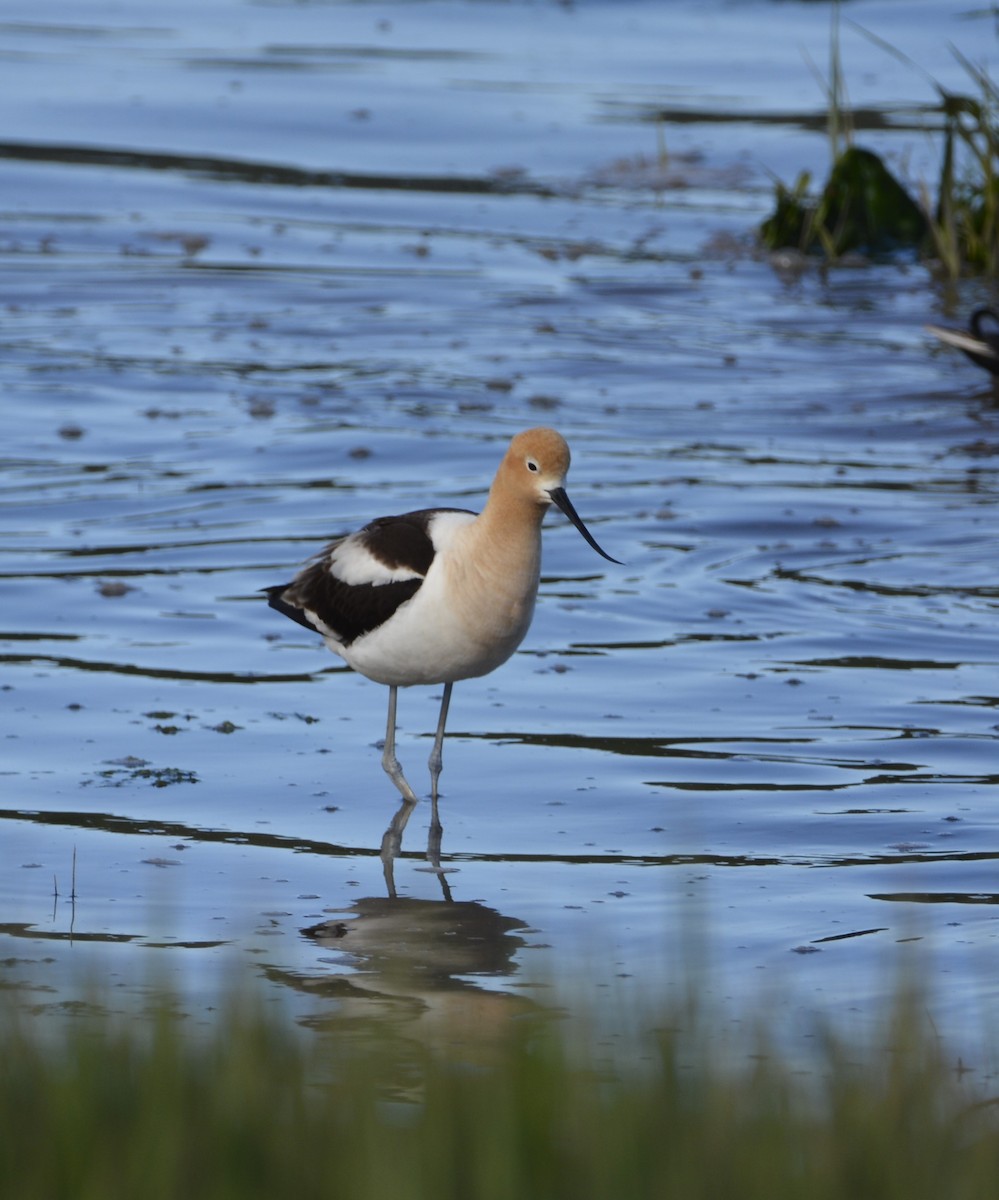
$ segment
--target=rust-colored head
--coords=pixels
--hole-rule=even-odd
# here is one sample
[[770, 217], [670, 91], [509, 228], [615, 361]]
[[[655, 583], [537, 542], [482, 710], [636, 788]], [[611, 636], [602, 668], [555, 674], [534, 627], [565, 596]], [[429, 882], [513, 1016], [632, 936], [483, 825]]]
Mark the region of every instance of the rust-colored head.
[[570, 464], [570, 451], [565, 439], [555, 430], [544, 427], [536, 427], [517, 434], [512, 440], [500, 468], [505, 486], [546, 506], [552, 502], [550, 489], [564, 487]]
[[498, 471], [494, 487], [499, 486], [509, 500], [533, 502], [545, 507], [554, 502], [577, 528], [584, 538], [600, 555], [612, 562], [618, 562], [602, 550], [577, 514], [565, 491], [565, 481], [571, 459], [568, 443], [554, 428], [536, 427], [517, 434], [512, 440]]

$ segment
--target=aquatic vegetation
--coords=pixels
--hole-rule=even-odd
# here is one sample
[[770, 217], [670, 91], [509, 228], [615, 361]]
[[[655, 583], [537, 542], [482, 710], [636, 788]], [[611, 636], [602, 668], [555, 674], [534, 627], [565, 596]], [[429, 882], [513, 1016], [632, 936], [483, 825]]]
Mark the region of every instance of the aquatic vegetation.
[[[174, 767], [156, 767], [145, 760], [132, 755], [118, 760], [108, 760], [105, 768], [95, 772], [93, 778], [82, 780], [82, 786], [87, 786], [96, 779], [103, 787], [123, 787], [135, 782], [148, 782], [152, 787], [162, 788], [181, 783], [198, 783], [199, 779], [195, 772], [184, 768]], [[155, 726], [158, 732], [165, 733], [177, 732], [175, 728]]]
[[[833, 161], [829, 179], [816, 199], [810, 194], [811, 176], [802, 171], [792, 188], [777, 180], [775, 211], [760, 225], [761, 244], [770, 249], [792, 247], [805, 253], [819, 253], [832, 260], [851, 250], [879, 254], [907, 248], [936, 263], [952, 279], [969, 272], [994, 275], [999, 267], [999, 89], [986, 71], [955, 51], [978, 95], [954, 95], [935, 82], [943, 128], [943, 148], [935, 201], [926, 185], [915, 198], [873, 151], [855, 146], [842, 77], [839, 46], [837, 5], [833, 9], [830, 79], [827, 89], [829, 137]], [[895, 56], [905, 59], [893, 48], [873, 38]]]
[[[999, 269], [999, 178], [996, 173], [999, 160], [999, 89], [985, 69], [976, 66], [958, 53], [960, 60], [978, 89], [979, 96], [959, 96], [947, 94], [941, 88], [941, 110], [945, 121], [943, 154], [936, 211], [931, 227], [936, 252], [947, 274], [956, 276], [969, 269], [993, 276]], [[962, 158], [966, 166], [962, 169], [957, 165]]]
[[793, 189], [777, 183], [777, 204], [774, 214], [763, 223], [761, 234], [765, 246], [774, 249], [791, 246], [804, 252], [818, 250], [831, 260], [850, 250], [882, 253], [905, 247], [922, 247], [926, 242], [930, 223], [920, 208], [874, 152], [850, 145], [835, 161], [829, 179], [817, 200], [813, 201], [807, 196], [811, 178], [806, 172], [800, 176]]
[[746, 1198], [906, 1196], [908, 1200], [993, 1197], [999, 1162], [995, 1109], [973, 1097], [907, 1003], [873, 1045], [825, 1039], [809, 1064], [785, 1060], [763, 1029], [752, 1053], [728, 1062], [716, 1039], [680, 1034], [681, 1014], [665, 1013], [660, 1032], [643, 1037], [625, 1033], [603, 1039], [543, 1017], [480, 1033], [498, 1045], [488, 1064], [463, 1062], [435, 1047], [385, 1037], [383, 1028], [354, 1017], [322, 1035], [289, 1028], [277, 1013], [250, 1013], [236, 1002], [223, 1007], [208, 1024], [178, 1016], [176, 1002], [166, 995], [143, 1021], [109, 1015], [109, 997], [82, 1007], [62, 1036], [7, 1007], [0, 1030], [0, 1193], [11, 1200], [113, 1200], [124, 1197], [252, 1200], [258, 1196], [523, 1200], [620, 1196], [738, 1196]]

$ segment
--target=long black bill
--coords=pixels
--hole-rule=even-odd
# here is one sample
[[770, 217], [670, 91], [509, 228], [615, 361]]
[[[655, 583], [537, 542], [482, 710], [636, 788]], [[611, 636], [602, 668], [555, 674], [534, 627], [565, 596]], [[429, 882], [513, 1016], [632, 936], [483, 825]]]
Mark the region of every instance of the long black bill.
[[599, 545], [588, 530], [572, 504], [564, 488], [558, 487], [549, 489], [548, 494], [552, 500], [574, 525], [591, 547], [607, 560], [618, 565], [624, 565], [605, 552]]

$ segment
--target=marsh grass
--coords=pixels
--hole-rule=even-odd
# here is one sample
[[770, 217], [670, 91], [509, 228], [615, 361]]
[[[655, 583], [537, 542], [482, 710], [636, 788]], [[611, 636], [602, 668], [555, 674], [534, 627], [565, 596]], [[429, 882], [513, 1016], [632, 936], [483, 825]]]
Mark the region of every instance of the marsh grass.
[[[954, 49], [954, 54], [967, 74], [972, 90], [969, 94], [951, 93], [927, 76], [938, 95], [943, 134], [941, 165], [934, 199], [929, 187], [922, 183], [917, 199], [893, 176], [879, 156], [856, 146], [841, 61], [839, 2], [832, 7], [828, 82], [812, 67], [826, 95], [828, 135], [832, 160], [830, 178], [816, 198], [810, 194], [811, 176], [802, 171], [792, 188], [775, 180], [776, 207], [760, 228], [761, 241], [769, 249], [792, 247], [803, 252], [817, 252], [831, 262], [852, 249], [874, 254], [908, 248], [936, 262], [941, 273], [952, 280], [968, 272], [993, 277], [999, 272], [999, 89], [986, 70]], [[862, 34], [917, 72], [919, 67], [889, 43], [858, 27]]]
[[911, 997], [904, 996], [881, 1034], [863, 1046], [826, 1036], [808, 1063], [788, 1061], [761, 1023], [752, 1053], [732, 1057], [699, 1021], [700, 1035], [678, 1034], [676, 1014], [666, 1014], [661, 1033], [625, 1038], [615, 1054], [576, 1021], [516, 1021], [502, 1033], [489, 1066], [473, 1066], [438, 1047], [410, 1044], [403, 1055], [381, 1044], [377, 1025], [319, 1037], [288, 1028], [281, 1017], [227, 1003], [206, 1028], [175, 1017], [168, 997], [152, 1020], [118, 1023], [107, 1017], [73, 1023], [55, 1040], [9, 1011], [0, 1031], [0, 1195], [7, 1200], [172, 1200], [343, 1197], [353, 1200], [544, 1200], [649, 1197], [845, 1200], [903, 1197], [907, 1200], [992, 1200], [999, 1178], [998, 1120], [987, 1096], [975, 1097], [944, 1058]]
[[967, 267], [993, 277], [999, 272], [999, 179], [996, 174], [999, 161], [999, 90], [986, 71], [958, 54], [959, 59], [977, 89], [977, 95], [952, 95], [939, 88], [944, 122], [944, 143], [937, 204], [931, 226], [936, 251], [945, 272], [955, 278]]

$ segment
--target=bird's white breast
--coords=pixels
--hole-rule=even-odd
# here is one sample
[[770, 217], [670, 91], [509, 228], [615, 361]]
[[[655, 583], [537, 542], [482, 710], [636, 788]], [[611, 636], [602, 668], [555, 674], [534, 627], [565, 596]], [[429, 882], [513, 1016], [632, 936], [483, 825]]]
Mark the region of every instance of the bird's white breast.
[[437, 553], [418, 592], [384, 624], [339, 651], [352, 667], [370, 678], [388, 685], [435, 684], [487, 674], [509, 658], [526, 635], [532, 617], [537, 585], [537, 560], [525, 563], [519, 575], [501, 561], [491, 567], [490, 560], [475, 544], [474, 515], [446, 512], [435, 515], [428, 529]]

